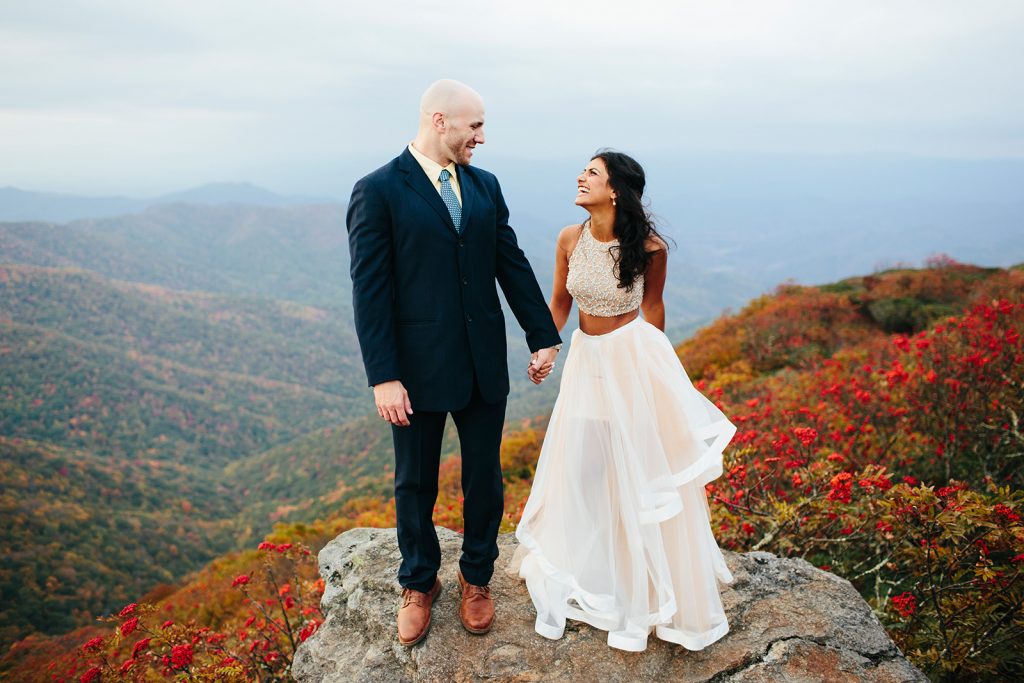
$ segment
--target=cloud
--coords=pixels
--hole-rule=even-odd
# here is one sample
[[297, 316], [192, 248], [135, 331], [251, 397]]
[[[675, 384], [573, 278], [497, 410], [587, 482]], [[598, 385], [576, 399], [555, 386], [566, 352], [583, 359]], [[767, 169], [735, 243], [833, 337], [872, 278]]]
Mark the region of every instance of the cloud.
[[490, 153], [549, 157], [608, 143], [635, 149], [784, 151], [807, 153], [873, 153], [975, 157], [1024, 155], [1024, 88], [1019, 77], [1024, 60], [1016, 39], [1024, 25], [1021, 3], [849, 2], [701, 2], [477, 3], [455, 0], [441, 6], [416, 2], [123, 2], [66, 2], [11, 3], [0, 11], [0, 154], [6, 160], [0, 183], [48, 183], [70, 190], [97, 180], [132, 185], [146, 168], [150, 184], [177, 186], [209, 179], [205, 172], [273, 174], [273, 167], [296, 169], [345, 156], [387, 158], [412, 135], [419, 92], [436, 77], [448, 76], [468, 81], [486, 97]]

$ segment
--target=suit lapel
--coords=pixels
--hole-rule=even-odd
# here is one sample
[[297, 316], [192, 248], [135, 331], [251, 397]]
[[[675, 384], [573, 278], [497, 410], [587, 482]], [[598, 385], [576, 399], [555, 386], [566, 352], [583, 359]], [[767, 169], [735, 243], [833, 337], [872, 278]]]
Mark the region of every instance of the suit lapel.
[[[399, 158], [399, 167], [405, 174], [405, 182], [425, 200], [445, 222], [451, 231], [455, 234], [456, 230], [451, 215], [436, 189], [423, 171], [421, 166], [406, 148]], [[460, 183], [464, 176], [460, 175]], [[465, 216], [465, 209], [462, 215]]]

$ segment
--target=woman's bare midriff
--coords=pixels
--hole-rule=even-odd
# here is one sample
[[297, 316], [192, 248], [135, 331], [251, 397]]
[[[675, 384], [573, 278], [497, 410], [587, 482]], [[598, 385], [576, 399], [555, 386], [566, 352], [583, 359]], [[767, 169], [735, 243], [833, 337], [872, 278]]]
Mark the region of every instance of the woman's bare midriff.
[[604, 317], [592, 315], [579, 311], [579, 328], [583, 333], [594, 336], [605, 334], [613, 331], [639, 317], [639, 309], [638, 309], [616, 316]]

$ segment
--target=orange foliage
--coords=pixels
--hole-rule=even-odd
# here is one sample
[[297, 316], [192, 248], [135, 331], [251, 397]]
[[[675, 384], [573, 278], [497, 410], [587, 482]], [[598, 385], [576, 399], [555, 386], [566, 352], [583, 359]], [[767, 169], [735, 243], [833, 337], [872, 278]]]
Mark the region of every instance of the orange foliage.
[[[678, 348], [678, 353], [698, 389], [717, 402], [739, 429], [726, 455], [725, 475], [708, 485], [716, 534], [724, 548], [757, 548], [804, 558], [851, 579], [917, 665], [958, 676], [1006, 676], [1023, 668], [1020, 655], [1007, 647], [1024, 633], [1021, 614], [1024, 556], [1022, 476], [1012, 457], [1024, 447], [1020, 417], [1024, 410], [1024, 271], [983, 269], [935, 258], [926, 269], [886, 272], [822, 287], [781, 286], [774, 295], [758, 298], [736, 315], [721, 317]], [[230, 589], [231, 576], [253, 575], [254, 553], [240, 553], [217, 560], [185, 587], [153, 603], [177, 623], [203, 624], [226, 633], [239, 629], [251, 606], [238, 591]], [[395, 523], [394, 499], [366, 496], [349, 500], [334, 517], [308, 526], [280, 527], [267, 542], [305, 543], [316, 549], [341, 532], [359, 526], [392, 527]], [[543, 438], [543, 431], [526, 424], [503, 439], [501, 454], [505, 491], [504, 532], [514, 529], [527, 498]], [[456, 530], [463, 529], [459, 456], [441, 463], [434, 522]], [[19, 671], [67, 670], [68, 640], [27, 639], [16, 646], [28, 664]], [[315, 564], [309, 556], [295, 570], [308, 591], [315, 585]], [[76, 632], [78, 646], [97, 635], [93, 628]], [[959, 633], [970, 648], [959, 647], [944, 629]], [[887, 329], [910, 324], [912, 332], [890, 335]], [[264, 662], [264, 673], [276, 671], [274, 662]], [[384, 471], [382, 485], [394, 478]], [[201, 680], [198, 664], [191, 675]]]

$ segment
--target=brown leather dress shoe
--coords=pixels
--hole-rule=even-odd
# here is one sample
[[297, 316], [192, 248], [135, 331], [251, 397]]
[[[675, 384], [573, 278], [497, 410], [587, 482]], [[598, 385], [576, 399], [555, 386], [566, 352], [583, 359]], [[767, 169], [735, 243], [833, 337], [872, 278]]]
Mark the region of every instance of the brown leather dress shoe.
[[463, 625], [470, 632], [476, 634], [485, 634], [492, 628], [494, 617], [494, 602], [488, 586], [479, 586], [468, 583], [459, 570], [458, 577], [462, 590], [462, 598], [460, 610], [460, 615]]
[[401, 645], [410, 647], [421, 641], [426, 635], [430, 626], [432, 604], [437, 598], [441, 591], [441, 582], [437, 578], [432, 589], [426, 593], [408, 588], [403, 589], [402, 596], [402, 604], [398, 611], [397, 620], [398, 638]]

